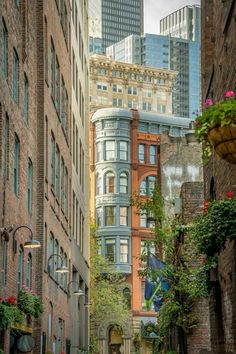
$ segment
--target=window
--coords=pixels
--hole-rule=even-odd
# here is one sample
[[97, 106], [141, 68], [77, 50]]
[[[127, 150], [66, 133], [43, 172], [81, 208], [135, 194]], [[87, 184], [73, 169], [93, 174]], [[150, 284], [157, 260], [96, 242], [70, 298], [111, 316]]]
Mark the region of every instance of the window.
[[51, 40], [51, 45], [50, 62], [50, 70], [51, 72], [50, 79], [51, 95], [54, 99], [55, 86], [54, 88], [55, 76], [55, 51], [54, 46], [52, 41]]
[[114, 226], [116, 224], [115, 219], [115, 215], [116, 207], [114, 206], [106, 206], [105, 209], [105, 226]]
[[101, 226], [102, 222], [102, 208], [100, 207], [101, 208], [97, 208], [96, 211], [96, 224], [98, 227]]
[[141, 163], [145, 163], [145, 145], [143, 144], [139, 144], [139, 152], [138, 150], [139, 158], [139, 162]]
[[143, 102], [143, 110], [147, 111], [151, 111], [151, 103], [149, 102]]
[[83, 248], [84, 236], [84, 216], [82, 211], [80, 208], [80, 241], [79, 245], [80, 245], [81, 252], [83, 252]]
[[64, 212], [67, 217], [68, 215], [68, 172], [67, 168], [65, 168], [64, 183]]
[[122, 193], [127, 194], [128, 192], [128, 177], [126, 173], [124, 172], [123, 171], [120, 175], [120, 193]]
[[61, 353], [61, 351], [63, 347], [63, 320], [59, 318], [58, 321], [57, 325], [57, 329], [56, 346], [56, 351], [57, 353]]
[[110, 160], [114, 160], [115, 158], [115, 141], [106, 141], [105, 144], [105, 158], [107, 161]]
[[132, 86], [128, 86], [128, 95], [137, 95], [137, 88]]
[[121, 206], [120, 209], [120, 225], [123, 226], [127, 226], [128, 224], [128, 207], [125, 207]]
[[55, 139], [53, 134], [51, 134], [51, 138], [50, 153], [50, 178], [51, 186], [53, 186], [54, 188], [55, 180]]
[[123, 91], [123, 89], [121, 85], [113, 84], [113, 92], [120, 93], [124, 92]]
[[127, 161], [128, 159], [128, 143], [125, 141], [120, 141], [120, 160], [122, 160]]
[[114, 173], [110, 172], [109, 171], [106, 175], [105, 180], [106, 181], [105, 192], [106, 194], [111, 193], [115, 193], [115, 177]]
[[98, 162], [102, 160], [102, 146], [101, 142], [98, 142], [96, 145], [96, 162]]
[[116, 107], [122, 107], [123, 103], [122, 99], [120, 98], [113, 98], [113, 106]]
[[154, 176], [149, 176], [142, 180], [140, 187], [140, 194], [143, 195], [150, 195], [153, 191], [155, 187], [156, 181], [156, 177]]
[[115, 239], [108, 239], [106, 240], [105, 241], [105, 255], [108, 260], [112, 263], [115, 263]]
[[128, 240], [126, 239], [120, 239], [120, 263], [128, 263]]
[[2, 287], [5, 287], [6, 285], [7, 266], [7, 244], [6, 240], [2, 237], [1, 242], [1, 258], [2, 262], [1, 267], [1, 283]]
[[53, 274], [53, 268], [54, 270], [53, 263], [53, 257], [51, 257], [54, 253], [54, 238], [52, 233], [50, 233], [49, 240], [49, 246], [48, 263], [48, 268], [49, 274]]
[[79, 143], [78, 132], [78, 128], [76, 125], [76, 141], [75, 145], [76, 151], [75, 160], [76, 172], [78, 175], [78, 167], [79, 157], [79, 153], [78, 148], [79, 150]]
[[26, 75], [24, 72], [23, 85], [23, 114], [25, 122], [28, 123], [28, 80]]
[[97, 83], [97, 88], [98, 90], [107, 91], [107, 84], [100, 82]]
[[62, 76], [61, 96], [61, 117], [62, 127], [64, 131], [64, 132], [67, 136], [67, 124], [68, 106], [68, 96], [67, 91], [65, 87], [65, 84]]
[[166, 105], [157, 104], [157, 112], [160, 113], [166, 113]]
[[5, 125], [4, 134], [4, 175], [7, 180], [9, 179], [9, 118], [6, 113]]
[[61, 208], [64, 212], [64, 185], [65, 187], [64, 183], [65, 169], [64, 159], [62, 157], [61, 159], [61, 167], [60, 171], [61, 175], [60, 188], [61, 206]]
[[31, 160], [29, 158], [28, 165], [28, 185], [27, 202], [28, 212], [31, 213], [32, 213], [32, 195], [33, 179], [33, 165]]
[[19, 100], [19, 60], [18, 55], [15, 49], [13, 49], [13, 71], [12, 75], [13, 79], [12, 85], [13, 93], [13, 97], [14, 101], [18, 104]]
[[56, 145], [56, 149], [55, 166], [55, 194], [58, 200], [59, 200], [60, 188], [59, 172], [60, 160], [60, 152], [58, 146], [59, 145]]
[[29, 254], [27, 259], [26, 268], [26, 287], [29, 289], [31, 289], [31, 284], [32, 280], [31, 282], [32, 276], [32, 258], [30, 254]]
[[18, 137], [15, 133], [15, 140], [14, 157], [14, 192], [17, 196], [19, 193], [19, 166], [20, 148], [20, 142]]
[[8, 74], [8, 39], [8, 35], [6, 26], [4, 21], [2, 18], [2, 71], [5, 78], [7, 78]]
[[98, 172], [96, 175], [96, 195], [100, 195], [102, 192], [102, 179], [100, 174]]
[[151, 145], [150, 148], [150, 157], [149, 155], [150, 160], [150, 164], [154, 164], [152, 165], [156, 164], [156, 147], [155, 145]]
[[151, 228], [155, 227], [154, 226], [153, 215], [150, 213], [146, 213], [148, 212], [144, 209], [141, 209], [140, 216], [140, 227]]
[[18, 290], [20, 290], [22, 288], [23, 284], [23, 264], [24, 254], [22, 246], [20, 246], [18, 256]]
[[59, 114], [60, 100], [60, 71], [59, 66], [58, 59], [56, 59], [56, 63], [55, 78], [55, 104], [56, 110]]

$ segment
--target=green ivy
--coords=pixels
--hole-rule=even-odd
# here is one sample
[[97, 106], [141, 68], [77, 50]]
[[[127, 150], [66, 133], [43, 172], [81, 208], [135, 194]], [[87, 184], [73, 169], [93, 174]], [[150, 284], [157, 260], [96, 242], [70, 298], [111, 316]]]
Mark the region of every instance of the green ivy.
[[224, 200], [219, 200], [211, 202], [208, 207], [203, 214], [198, 217], [196, 222], [192, 229], [193, 237], [195, 238], [199, 252], [211, 257], [220, 252], [224, 248], [226, 240], [228, 239], [232, 240], [236, 238], [236, 200], [232, 199], [228, 199]]
[[43, 312], [43, 306], [42, 299], [36, 295], [33, 294], [29, 291], [25, 289], [21, 289], [19, 292], [18, 297], [18, 306], [20, 310], [26, 314], [33, 316], [34, 318], [38, 318]]
[[5, 330], [9, 328], [13, 323], [20, 323], [23, 321], [24, 317], [22, 311], [15, 305], [11, 305], [5, 302], [1, 302], [0, 305], [0, 328], [1, 330]]

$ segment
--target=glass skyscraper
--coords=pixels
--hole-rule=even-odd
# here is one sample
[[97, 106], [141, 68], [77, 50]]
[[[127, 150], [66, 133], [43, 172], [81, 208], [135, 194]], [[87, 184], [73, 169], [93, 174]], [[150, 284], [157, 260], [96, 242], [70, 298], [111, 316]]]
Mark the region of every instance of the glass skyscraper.
[[164, 18], [160, 22], [160, 34], [165, 35], [171, 35], [172, 37], [176, 37], [193, 41], [197, 41], [200, 42], [201, 30], [201, 10], [200, 5], [188, 5], [170, 14]]
[[107, 47], [115, 43], [132, 34], [142, 35], [143, 31], [143, 0], [101, 0], [101, 34], [103, 45], [103, 49], [105, 53]]
[[107, 55], [116, 60], [135, 64], [139, 64], [147, 66], [174, 70], [178, 72], [177, 78], [173, 86], [173, 102], [172, 111], [175, 116], [194, 118], [199, 111], [200, 103], [200, 43], [196, 41], [194, 42], [187, 40], [168, 36], [148, 34], [141, 35], [143, 36], [132, 35], [113, 45], [107, 48]]

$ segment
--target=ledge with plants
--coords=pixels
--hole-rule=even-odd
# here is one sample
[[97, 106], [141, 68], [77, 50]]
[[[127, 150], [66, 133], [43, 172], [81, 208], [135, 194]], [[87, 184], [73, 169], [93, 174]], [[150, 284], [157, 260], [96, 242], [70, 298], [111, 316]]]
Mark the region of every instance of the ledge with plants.
[[205, 108], [201, 116], [197, 117], [195, 121], [195, 134], [199, 142], [203, 143], [203, 155], [206, 159], [209, 157], [213, 148], [218, 155], [225, 160], [236, 165], [236, 95], [236, 91], [227, 91], [225, 94], [225, 100], [214, 104], [213, 101], [209, 98], [205, 100]]
[[27, 315], [33, 316], [35, 318], [39, 318], [40, 316], [43, 312], [43, 304], [42, 299], [31, 291], [26, 288], [23, 288], [19, 291], [18, 296], [18, 306], [21, 311]]
[[6, 330], [11, 327], [14, 323], [19, 323], [23, 322], [24, 318], [24, 314], [23, 313], [17, 306], [17, 300], [14, 296], [10, 296], [5, 300], [2, 298], [0, 298], [0, 330]]

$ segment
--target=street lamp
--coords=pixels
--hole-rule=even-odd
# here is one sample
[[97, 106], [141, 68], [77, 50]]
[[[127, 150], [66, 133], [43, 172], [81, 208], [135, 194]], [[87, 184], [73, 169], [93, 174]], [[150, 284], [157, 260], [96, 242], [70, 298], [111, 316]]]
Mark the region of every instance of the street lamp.
[[70, 296], [70, 292], [69, 290], [70, 286], [72, 283], [76, 283], [78, 286], [77, 291], [76, 289], [73, 293], [73, 295], [78, 296], [85, 296], [85, 293], [81, 290], [79, 286], [80, 286], [78, 282], [76, 281], [70, 281], [67, 286], [68, 295]]
[[7, 228], [0, 228], [0, 233], [1, 237], [3, 236], [7, 242], [10, 238], [10, 234], [13, 230], [13, 250], [15, 254], [17, 249], [16, 233], [18, 230], [24, 228], [30, 231], [30, 236], [29, 234], [30, 240], [25, 242], [24, 244], [24, 248], [31, 249], [33, 249], [41, 247], [41, 246], [40, 242], [34, 239], [33, 238], [33, 232], [31, 228], [29, 226], [25, 225], [21, 225], [14, 228], [14, 226], [11, 226]]
[[49, 262], [51, 258], [55, 257], [59, 257], [61, 260], [61, 266], [57, 266], [56, 270], [54, 271], [57, 273], [62, 273], [60, 274], [68, 273], [69, 271], [68, 267], [64, 265], [63, 264], [63, 259], [61, 255], [57, 254], [53, 254], [49, 256], [47, 264], [48, 272], [49, 274], [50, 272], [50, 267]]

